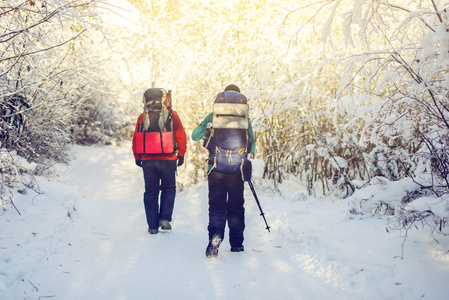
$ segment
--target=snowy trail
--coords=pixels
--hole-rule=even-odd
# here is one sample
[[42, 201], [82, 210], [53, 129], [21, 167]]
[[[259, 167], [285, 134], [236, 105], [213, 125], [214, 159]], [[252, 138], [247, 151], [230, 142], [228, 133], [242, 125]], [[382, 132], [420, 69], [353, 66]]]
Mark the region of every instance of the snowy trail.
[[[218, 259], [207, 259], [204, 254], [207, 243], [207, 182], [186, 188], [177, 194], [172, 232], [148, 235], [142, 200], [143, 184], [141, 169], [134, 165], [129, 142], [117, 147], [74, 147], [73, 152], [76, 157], [57, 181], [41, 181], [41, 187], [49, 193], [40, 196], [26, 195], [15, 201], [23, 213], [21, 217], [10, 209], [0, 219], [0, 299], [104, 299], [185, 299], [189, 300], [206, 299], [292, 299], [375, 300], [418, 299], [449, 300], [449, 242], [443, 238], [437, 245], [427, 231], [410, 231], [404, 252], [405, 259], [401, 259], [403, 236], [400, 231], [386, 232], [386, 220], [368, 216], [352, 218], [348, 213], [346, 200], [320, 200], [306, 195], [298, 183], [284, 183], [277, 192], [261, 179], [255, 179], [255, 187], [272, 231], [268, 233], [249, 188], [245, 188], [246, 210], [245, 253], [231, 253], [227, 236], [221, 246]], [[180, 174], [188, 171], [181, 167]]]
[[[66, 180], [73, 183], [75, 187], [86, 199], [78, 204], [79, 219], [74, 229], [78, 236], [73, 236], [72, 248], [73, 256], [68, 259], [70, 273], [67, 279], [67, 286], [61, 288], [56, 294], [61, 295], [62, 299], [143, 299], [144, 295], [153, 295], [170, 299], [249, 299], [255, 297], [262, 299], [286, 298], [305, 299], [314, 299], [307, 292], [308, 287], [302, 286], [304, 273], [296, 271], [288, 255], [281, 255], [282, 248], [273, 248], [270, 241], [271, 235], [264, 230], [262, 221], [251, 198], [252, 194], [247, 194], [247, 214], [261, 219], [247, 218], [248, 223], [246, 244], [250, 245], [244, 253], [231, 253], [226, 238], [221, 247], [219, 259], [207, 259], [204, 254], [207, 241], [207, 185], [203, 183], [177, 194], [172, 232], [151, 236], [147, 233], [142, 200], [143, 184], [141, 170], [134, 165], [127, 148], [109, 149], [116, 153], [100, 152], [96, 149], [81, 151], [76, 160], [77, 164], [66, 176]], [[72, 179], [80, 179], [75, 183]]]

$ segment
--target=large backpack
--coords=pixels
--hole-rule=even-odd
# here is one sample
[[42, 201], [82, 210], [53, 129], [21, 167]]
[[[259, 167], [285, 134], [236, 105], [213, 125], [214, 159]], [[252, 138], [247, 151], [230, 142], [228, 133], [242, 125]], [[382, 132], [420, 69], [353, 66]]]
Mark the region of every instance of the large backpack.
[[173, 132], [173, 112], [171, 106], [171, 91], [166, 92], [164, 89], [158, 88], [151, 88], [146, 90], [143, 97], [144, 109], [142, 122], [138, 124], [138, 128], [136, 133], [136, 153], [143, 154], [157, 155], [172, 154], [176, 152], [176, 147], [175, 136]]
[[212, 128], [207, 134], [204, 145], [209, 151], [209, 163], [212, 167], [210, 171], [214, 170], [224, 173], [237, 173], [242, 172], [244, 165], [247, 160], [247, 156], [251, 146], [248, 130], [248, 107], [246, 97], [240, 93], [232, 91], [226, 91], [218, 94], [214, 103], [212, 121]]

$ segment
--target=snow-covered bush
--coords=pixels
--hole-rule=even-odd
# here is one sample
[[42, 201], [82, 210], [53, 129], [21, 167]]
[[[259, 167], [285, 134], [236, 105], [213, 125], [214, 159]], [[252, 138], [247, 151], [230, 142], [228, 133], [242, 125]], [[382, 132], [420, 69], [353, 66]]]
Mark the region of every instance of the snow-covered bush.
[[76, 143], [82, 145], [88, 145], [101, 143], [104, 144], [112, 144], [116, 141], [123, 139], [126, 134], [127, 133], [123, 130], [127, 123], [126, 118], [124, 114], [124, 110], [115, 99], [106, 100], [103, 95], [98, 94], [96, 100], [90, 97], [86, 97], [75, 106], [74, 113], [76, 117], [70, 127], [71, 136]]
[[[346, 55], [341, 55], [336, 70], [341, 77], [339, 88], [334, 97], [335, 101], [328, 111], [329, 117], [339, 120], [330, 131], [334, 137], [340, 137], [351, 126], [356, 125], [352, 132], [365, 167], [365, 178], [370, 184], [361, 191], [357, 191], [351, 198], [354, 202], [351, 208], [352, 213], [373, 213], [395, 216], [403, 228], [433, 216], [431, 223], [443, 228], [449, 216], [447, 212], [449, 188], [448, 134], [449, 130], [448, 71], [448, 35], [449, 22], [447, 4], [432, 0], [427, 2], [411, 1], [357, 0], [352, 3], [345, 1], [325, 1], [320, 4], [317, 14], [328, 4], [333, 8], [327, 12], [327, 22], [322, 28], [322, 40], [336, 51], [342, 49], [339, 42], [343, 41], [352, 48], [345, 48]], [[397, 190], [391, 187], [384, 197], [373, 199], [369, 197], [370, 188], [385, 187], [397, 185]], [[341, 15], [343, 22], [336, 25]], [[334, 30], [341, 24], [340, 30]]]
[[[347, 77], [351, 82], [341, 89], [340, 93], [351, 93], [363, 89], [370, 94], [374, 101], [366, 122], [361, 140], [361, 144], [371, 144], [376, 146], [371, 155], [371, 163], [382, 163], [383, 167], [377, 169], [383, 172], [388, 172], [391, 179], [396, 180], [407, 177], [416, 177], [422, 172], [432, 174], [431, 189], [438, 195], [449, 192], [449, 166], [446, 151], [441, 149], [448, 149], [449, 109], [447, 75], [448, 58], [447, 49], [447, 42], [449, 38], [447, 11], [441, 2], [432, 1], [424, 3], [412, 1], [406, 5], [396, 5], [391, 2], [378, 0], [367, 3], [357, 0], [353, 9], [344, 15], [349, 24], [365, 24], [358, 33], [366, 48], [363, 52], [353, 55], [345, 66]], [[380, 38], [385, 39], [387, 43], [376, 43], [369, 42]], [[417, 168], [416, 165], [426, 164], [429, 168]], [[383, 162], [378, 160], [378, 154], [383, 155]], [[346, 24], [347, 33], [350, 33], [350, 25]]]
[[29, 101], [25, 97], [18, 95], [14, 95], [8, 97], [0, 98], [1, 109], [0, 122], [1, 123], [0, 130], [0, 142], [4, 148], [13, 149], [17, 149], [21, 153], [27, 152], [27, 145], [21, 137], [25, 131], [27, 123], [27, 117], [26, 112], [30, 107]]
[[31, 189], [39, 193], [39, 187], [30, 170], [34, 170], [37, 165], [33, 163], [29, 164], [26, 160], [19, 156], [18, 156], [16, 152], [9, 152], [6, 148], [2, 148], [1, 142], [0, 144], [0, 207], [2, 211], [5, 211], [8, 206], [13, 206], [20, 215], [20, 211], [15, 206], [13, 199], [15, 193], [26, 194], [28, 189]]
[[[14, 153], [30, 162], [39, 162], [40, 166], [27, 171], [40, 173], [56, 161], [61, 162], [66, 161], [68, 145], [74, 140], [86, 143], [108, 140], [102, 136], [115, 138], [119, 135], [125, 122], [120, 105], [115, 105], [116, 98], [111, 101], [105, 96], [107, 89], [101, 89], [104, 79], [98, 71], [99, 57], [92, 54], [91, 48], [100, 46], [92, 39], [101, 32], [99, 9], [99, 5], [106, 2], [99, 0], [86, 1], [82, 0], [32, 0], [26, 1], [12, 0], [2, 2], [0, 9], [0, 81], [0, 141], [3, 153]], [[15, 166], [16, 160], [2, 159], [3, 180], [0, 193], [4, 204], [9, 189], [21, 189], [19, 180], [26, 167]], [[86, 99], [94, 101], [94, 105], [86, 105]], [[73, 133], [85, 130], [83, 137]], [[103, 135], [98, 137], [98, 131]]]
[[427, 227], [433, 232], [438, 233], [449, 234], [447, 223], [449, 219], [449, 194], [439, 196], [427, 189], [422, 188], [420, 182], [425, 182], [429, 180], [424, 177], [419, 180], [415, 180], [408, 178], [396, 181], [391, 181], [384, 177], [375, 176], [363, 189], [356, 190], [354, 194], [349, 197], [349, 217], [353, 218], [357, 216], [370, 215], [389, 218], [389, 228], [407, 231], [412, 228], [418, 228]]
[[65, 147], [70, 140], [70, 125], [73, 118], [70, 102], [75, 100], [71, 91], [78, 86], [87, 84], [80, 75], [80, 66], [75, 54], [79, 49], [76, 40], [92, 26], [97, 18], [93, 10], [98, 1], [67, 0], [31, 1], [19, 1], [14, 0], [6, 2], [0, 9], [1, 16], [0, 24], [3, 29], [0, 38], [1, 65], [0, 70], [0, 102], [3, 111], [7, 112], [1, 119], [3, 129], [9, 132], [1, 134], [3, 146], [10, 150], [15, 151], [28, 160], [41, 161], [49, 158], [61, 161], [65, 160]]

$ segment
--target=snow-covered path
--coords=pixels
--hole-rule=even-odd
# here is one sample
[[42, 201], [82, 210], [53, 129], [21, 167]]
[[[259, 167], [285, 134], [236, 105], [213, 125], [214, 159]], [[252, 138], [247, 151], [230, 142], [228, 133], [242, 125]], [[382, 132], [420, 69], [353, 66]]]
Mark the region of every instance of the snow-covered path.
[[[403, 238], [399, 231], [387, 233], [385, 220], [372, 217], [350, 218], [347, 212], [347, 202], [340, 200], [320, 200], [306, 196], [299, 185], [281, 186], [280, 193], [268, 188], [268, 184], [259, 179], [255, 179], [255, 187], [273, 232], [268, 233], [249, 189], [245, 190], [246, 208], [245, 253], [230, 253], [227, 237], [223, 242], [217, 259], [206, 259], [204, 252], [207, 242], [207, 184], [203, 182], [179, 192], [176, 199], [172, 233], [148, 235], [142, 202], [143, 184], [141, 169], [134, 165], [129, 143], [116, 147], [74, 147], [76, 158], [56, 182], [42, 182], [42, 188], [50, 193], [32, 199], [33, 206], [26, 206], [32, 197], [29, 195], [15, 201], [22, 210], [22, 217], [10, 210], [0, 217], [0, 299], [174, 299], [366, 299], [449, 299], [449, 270], [448, 243], [443, 238], [438, 246], [425, 230], [409, 233], [403, 260], [401, 254]], [[179, 172], [188, 172], [182, 167]]]
[[[143, 184], [141, 169], [135, 166], [129, 152], [129, 148], [122, 147], [101, 154], [95, 149], [86, 148], [84, 152], [78, 151], [76, 165], [66, 176], [66, 180], [80, 179], [74, 185], [87, 201], [78, 202], [77, 220], [75, 225], [71, 253], [72, 257], [67, 261], [69, 272], [66, 285], [57, 294], [64, 299], [157, 299], [254, 299], [272, 299], [283, 298], [314, 299], [308, 293], [303, 272], [297, 272], [293, 266], [290, 255], [283, 255], [281, 246], [273, 246], [272, 237], [264, 228], [264, 224], [253, 203], [251, 194], [247, 194], [247, 214], [255, 216], [248, 218], [247, 239], [247, 251], [243, 253], [231, 253], [226, 238], [220, 249], [219, 259], [207, 259], [204, 254], [207, 243], [207, 185], [202, 183], [177, 194], [172, 232], [152, 236], [147, 233], [142, 200]], [[298, 294], [298, 289], [305, 291]]]

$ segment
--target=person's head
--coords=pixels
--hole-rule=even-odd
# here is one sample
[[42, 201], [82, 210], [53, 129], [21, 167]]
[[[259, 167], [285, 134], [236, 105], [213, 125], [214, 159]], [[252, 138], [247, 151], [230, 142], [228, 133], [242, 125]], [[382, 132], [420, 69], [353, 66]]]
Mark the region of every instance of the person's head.
[[239, 87], [234, 84], [231, 84], [227, 86], [224, 91], [234, 91], [240, 93], [240, 91]]

